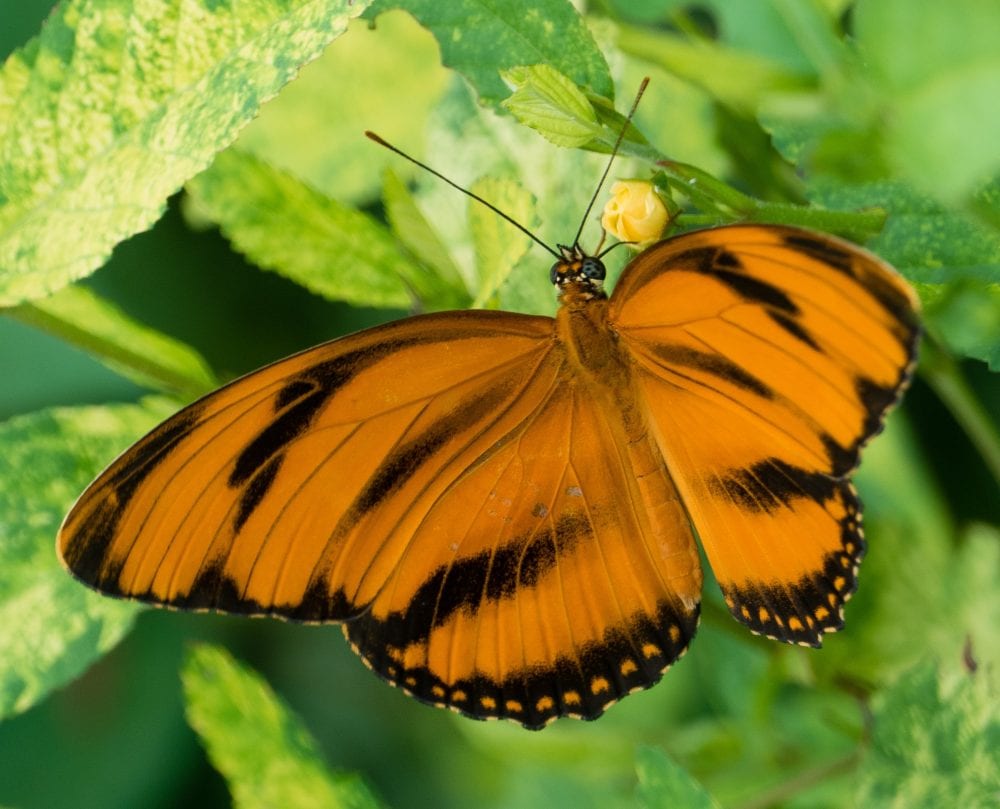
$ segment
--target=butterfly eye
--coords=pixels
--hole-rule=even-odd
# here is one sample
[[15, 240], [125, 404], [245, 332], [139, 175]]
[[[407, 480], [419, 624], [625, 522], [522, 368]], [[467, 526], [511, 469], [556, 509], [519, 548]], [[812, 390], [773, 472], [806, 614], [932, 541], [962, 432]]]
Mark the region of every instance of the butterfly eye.
[[555, 263], [551, 266], [550, 273], [550, 284], [557, 285], [561, 272], [561, 268], [564, 263], [560, 261]]
[[604, 280], [606, 276], [606, 271], [602, 261], [593, 257], [587, 257], [582, 260], [581, 273], [584, 278], [592, 280]]

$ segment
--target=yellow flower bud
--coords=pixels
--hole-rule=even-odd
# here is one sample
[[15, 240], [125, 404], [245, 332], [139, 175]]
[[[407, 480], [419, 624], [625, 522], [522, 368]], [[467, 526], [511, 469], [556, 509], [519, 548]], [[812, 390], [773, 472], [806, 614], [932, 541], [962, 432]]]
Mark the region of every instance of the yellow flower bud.
[[670, 218], [666, 207], [649, 181], [628, 180], [615, 182], [611, 188], [612, 197], [605, 205], [601, 221], [603, 228], [621, 241], [640, 243], [647, 243], [660, 238]]

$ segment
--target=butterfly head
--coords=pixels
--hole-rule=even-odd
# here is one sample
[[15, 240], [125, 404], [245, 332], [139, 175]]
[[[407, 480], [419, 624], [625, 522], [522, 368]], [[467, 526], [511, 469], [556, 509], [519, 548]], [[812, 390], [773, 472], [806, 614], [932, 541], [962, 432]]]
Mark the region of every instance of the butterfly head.
[[570, 247], [559, 245], [561, 258], [551, 266], [550, 281], [562, 291], [571, 286], [579, 291], [597, 293], [603, 296], [602, 283], [606, 275], [605, 266], [599, 257], [588, 255], [577, 243]]

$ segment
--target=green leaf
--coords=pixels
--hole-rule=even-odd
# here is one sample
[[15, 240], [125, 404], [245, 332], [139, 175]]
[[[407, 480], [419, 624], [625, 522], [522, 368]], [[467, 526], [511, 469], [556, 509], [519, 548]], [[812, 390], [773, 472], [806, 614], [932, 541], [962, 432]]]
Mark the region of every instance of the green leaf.
[[872, 70], [872, 76], [882, 96], [881, 119], [886, 122], [887, 151], [900, 170], [916, 186], [946, 201], [958, 201], [1000, 169], [1000, 106], [996, 102], [1000, 94], [1000, 6], [993, 0], [957, 0], [947, 3], [914, 4], [911, 0], [860, 0], [855, 15], [858, 44]]
[[1000, 35], [1000, 9], [993, 0], [954, 0], [946, 5], [926, 4], [917, 6], [910, 0], [858, 0], [854, 13], [854, 21], [858, 41], [866, 56], [869, 70], [886, 88], [896, 92], [905, 92], [922, 86], [940, 77], [942, 70], [949, 70], [957, 65], [995, 59], [997, 55], [996, 45]]
[[[869, 682], [886, 682], [921, 660], [931, 648], [943, 659], [959, 660], [968, 637], [985, 660], [1000, 661], [1000, 638], [994, 629], [1000, 622], [1000, 592], [994, 583], [1000, 564], [1000, 535], [995, 528], [977, 525], [958, 536], [951, 509], [924, 455], [920, 437], [909, 427], [905, 408], [890, 415], [884, 433], [867, 448], [856, 479], [865, 507], [865, 525], [869, 548], [861, 568], [861, 585], [845, 611], [850, 645], [832, 644], [823, 653], [832, 668]], [[921, 633], [900, 632], [902, 623], [921, 615]]]
[[735, 3], [730, 0], [706, 0], [705, 5], [713, 14], [718, 31], [714, 38], [735, 49], [771, 59], [791, 69], [804, 74], [814, 71], [821, 75], [829, 72], [834, 67], [843, 46], [839, 38], [837, 20], [843, 15], [843, 8], [854, 0], [828, 0], [804, 2], [800, 0], [745, 0]]
[[1000, 234], [967, 214], [949, 209], [903, 182], [895, 181], [876, 182], [851, 185], [834, 181], [814, 181], [810, 187], [810, 196], [813, 201], [831, 208], [853, 208], [882, 207], [889, 213], [884, 230], [868, 245], [911, 280], [926, 283], [941, 283], [966, 279], [989, 283], [1000, 283]]
[[0, 73], [0, 307], [49, 294], [101, 265], [118, 242], [150, 226], [161, 215], [166, 199], [232, 141], [265, 102], [323, 50], [367, 4], [342, 0], [255, 0], [235, 4], [204, 0], [139, 5], [124, 0], [72, 0], [58, 5], [38, 37], [12, 56]]
[[[469, 200], [469, 221], [477, 262], [478, 289], [472, 307], [481, 308], [491, 299], [532, 245], [531, 240], [498, 215], [475, 200]], [[513, 181], [494, 178], [484, 178], [473, 185], [472, 191], [490, 202], [520, 223], [527, 225], [533, 224], [534, 210], [534, 200], [529, 192]]]
[[878, 699], [874, 711], [871, 749], [862, 764], [855, 805], [923, 809], [951, 806], [975, 809], [995, 807], [1000, 790], [1000, 771], [995, 757], [1000, 745], [1000, 695], [997, 691], [994, 670], [982, 666], [977, 672], [945, 677], [933, 664], [925, 663], [906, 673]]
[[362, 212], [323, 195], [296, 178], [236, 149], [221, 153], [211, 167], [188, 183], [196, 213], [218, 223], [235, 248], [259, 265], [284, 276], [325, 297], [360, 305], [408, 309], [412, 304], [412, 289], [422, 301], [434, 300], [439, 282], [400, 251], [393, 237], [384, 226]]
[[554, 145], [571, 148], [584, 146], [602, 132], [593, 108], [583, 93], [565, 76], [546, 64], [530, 67], [519, 67], [503, 72], [503, 77], [516, 87], [513, 94], [502, 102], [502, 106], [512, 112], [520, 122], [536, 130]]
[[74, 580], [59, 564], [54, 545], [57, 530], [72, 501], [116, 454], [171, 412], [172, 406], [160, 401], [142, 406], [59, 408], [15, 418], [0, 425], [0, 587], [0, 700], [0, 718], [20, 713], [41, 700], [48, 692], [76, 677], [94, 661], [114, 646], [127, 632], [141, 606], [100, 596]]
[[626, 53], [648, 60], [673, 74], [702, 88], [719, 101], [741, 112], [753, 113], [768, 94], [805, 89], [812, 86], [814, 78], [789, 68], [775, 60], [715, 43], [690, 41], [682, 36], [631, 26], [621, 26], [619, 45]]
[[325, 765], [314, 741], [300, 721], [275, 694], [261, 677], [218, 647], [200, 645], [191, 649], [182, 671], [188, 721], [200, 737], [213, 764], [227, 780], [235, 805], [239, 809], [342, 807], [346, 809], [372, 809], [379, 805], [361, 779], [351, 775], [331, 773]]
[[992, 371], [1000, 373], [1000, 285], [982, 286], [966, 282], [928, 289], [924, 294], [926, 318], [934, 323], [935, 331], [954, 353], [986, 362]]
[[637, 796], [639, 805], [647, 809], [673, 809], [678, 806], [687, 809], [719, 809], [720, 805], [711, 796], [690, 774], [671, 759], [661, 750], [649, 747], [639, 747], [636, 758], [636, 767], [638, 778]]
[[75, 285], [64, 288], [50, 297], [11, 309], [7, 313], [18, 320], [49, 332], [95, 355], [112, 369], [140, 385], [176, 394], [184, 398], [195, 398], [218, 386], [218, 382], [205, 361], [193, 348], [136, 321], [88, 288]]
[[377, 13], [389, 4], [406, 10], [435, 35], [440, 46], [442, 62], [467, 77], [484, 103], [497, 104], [510, 94], [500, 76], [501, 71], [522, 65], [547, 63], [579, 85], [612, 99], [614, 91], [607, 64], [583, 20], [567, 0], [511, 0], [501, 3], [490, 0], [382, 0], [373, 6], [372, 12]]
[[449, 308], [465, 308], [470, 302], [463, 277], [437, 233], [422, 213], [413, 196], [393, 171], [387, 169], [384, 175], [383, 200], [386, 216], [396, 237], [417, 259], [433, 271], [447, 289], [447, 298], [440, 302]]

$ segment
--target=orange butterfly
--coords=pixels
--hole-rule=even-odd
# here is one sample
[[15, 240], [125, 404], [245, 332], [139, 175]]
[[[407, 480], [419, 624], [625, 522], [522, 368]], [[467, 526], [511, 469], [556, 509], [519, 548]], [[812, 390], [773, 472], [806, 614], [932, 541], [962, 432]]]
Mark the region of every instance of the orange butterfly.
[[610, 299], [603, 291], [604, 264], [574, 243], [551, 269], [561, 305], [555, 318], [491, 311], [463, 311], [417, 316], [326, 343], [256, 371], [187, 406], [124, 453], [87, 489], [63, 522], [58, 551], [73, 575], [105, 593], [164, 605], [342, 624], [350, 644], [375, 672], [419, 699], [478, 718], [508, 718], [534, 730], [563, 715], [594, 719], [619, 697], [654, 684], [685, 650], [697, 627], [702, 575], [694, 534], [698, 535], [733, 616], [755, 632], [788, 642], [819, 647], [823, 633], [838, 630], [864, 548], [859, 502], [848, 476], [910, 375], [919, 331], [914, 294], [887, 264], [862, 249], [829, 236], [785, 226], [735, 225], [689, 233], [657, 243], [628, 263]]

